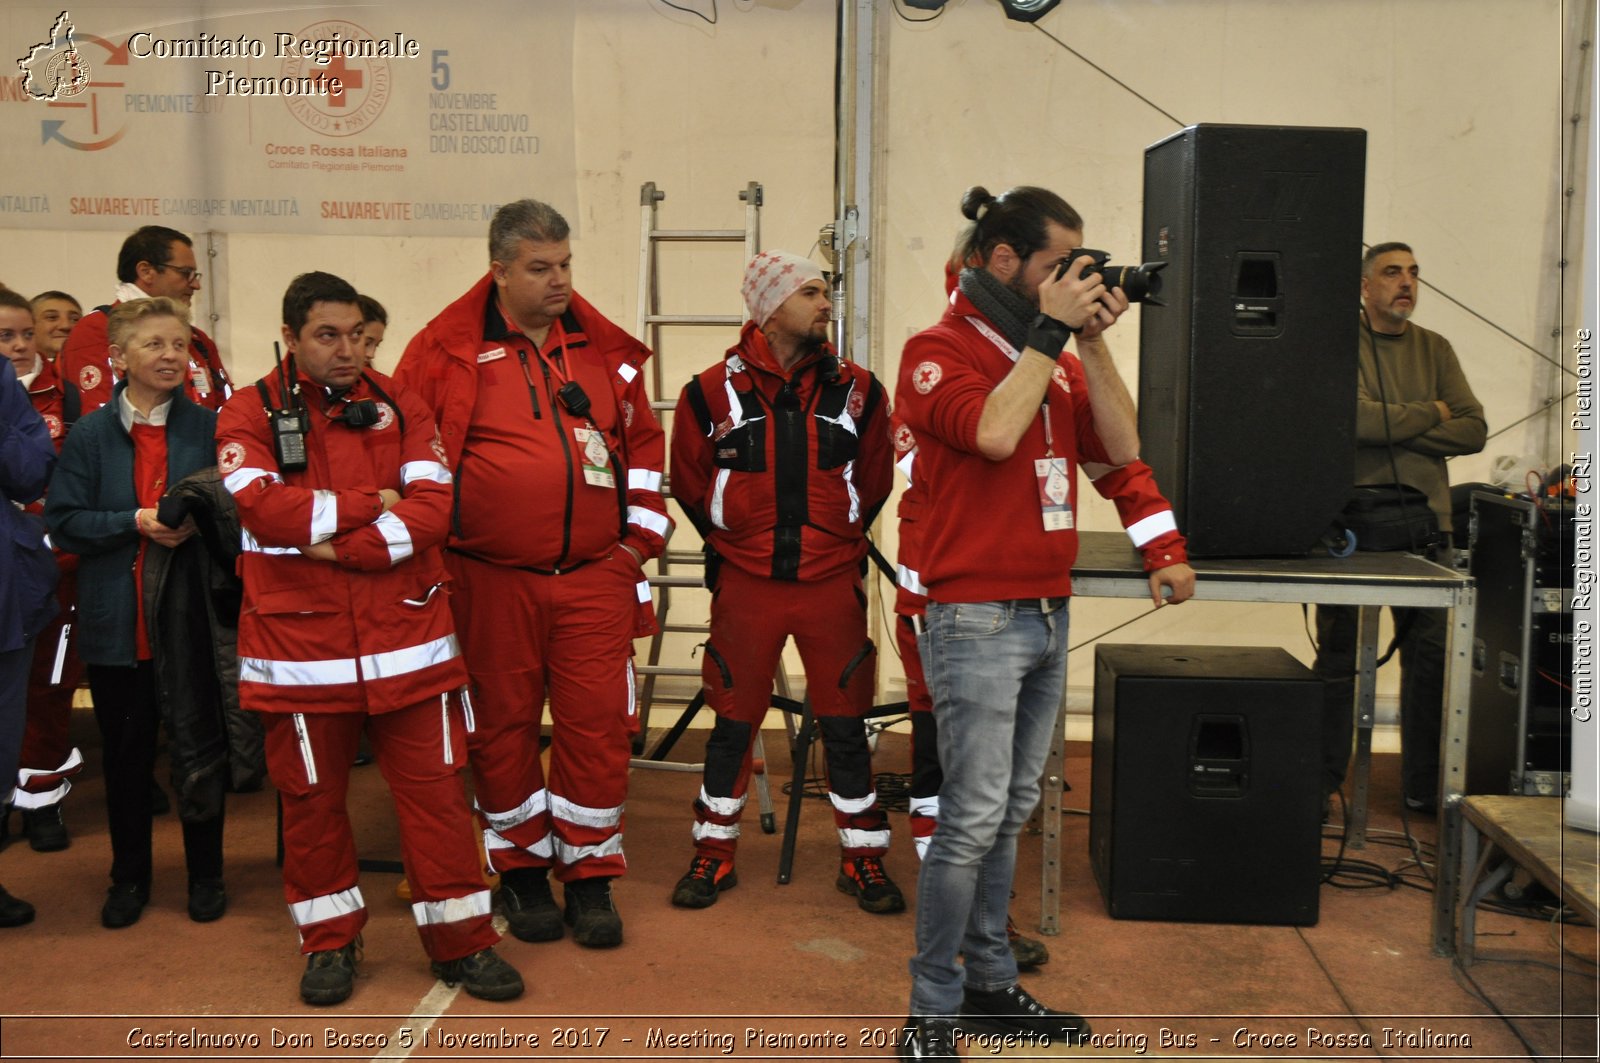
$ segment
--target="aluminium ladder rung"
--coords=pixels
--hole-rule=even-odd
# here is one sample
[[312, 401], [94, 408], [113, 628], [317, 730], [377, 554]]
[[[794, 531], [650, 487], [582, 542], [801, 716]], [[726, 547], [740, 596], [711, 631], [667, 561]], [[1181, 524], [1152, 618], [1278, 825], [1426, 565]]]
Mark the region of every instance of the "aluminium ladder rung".
[[744, 319], [739, 315], [658, 314], [648, 314], [644, 316], [645, 325], [658, 324], [689, 326], [741, 326]]
[[646, 577], [651, 586], [658, 587], [702, 588], [704, 584], [703, 575], [651, 575]]
[[742, 229], [651, 229], [648, 234], [650, 239], [656, 241], [700, 241], [745, 242], [748, 234]]
[[634, 673], [642, 675], [668, 676], [690, 678], [699, 678], [702, 674], [702, 669], [698, 668], [643, 664], [634, 666]]

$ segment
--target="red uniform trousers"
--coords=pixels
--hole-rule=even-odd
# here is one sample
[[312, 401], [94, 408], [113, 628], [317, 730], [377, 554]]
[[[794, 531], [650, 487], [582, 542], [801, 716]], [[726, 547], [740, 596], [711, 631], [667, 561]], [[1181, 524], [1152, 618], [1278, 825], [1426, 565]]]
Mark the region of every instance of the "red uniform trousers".
[[368, 918], [358, 883], [357, 855], [346, 804], [349, 776], [363, 728], [392, 795], [400, 832], [403, 866], [412, 891], [414, 916], [425, 951], [433, 961], [450, 961], [494, 945], [500, 938], [491, 923], [492, 899], [484, 884], [470, 814], [459, 773], [466, 760], [465, 719], [454, 699], [435, 696], [404, 709], [388, 712], [262, 713], [269, 771], [282, 799], [285, 893], [305, 954], [339, 948], [355, 939]]
[[68, 638], [59, 683], [51, 683], [65, 625], [75, 623], [76, 582], [75, 567], [63, 570], [56, 590], [60, 612], [36, 638], [29, 676], [25, 726], [20, 753], [17, 788], [12, 801], [16, 808], [27, 810], [46, 808], [61, 802], [72, 788], [71, 777], [80, 773], [83, 763], [81, 752], [70, 744], [71, 702], [84, 677], [84, 667], [76, 651], [76, 639]]
[[[629, 552], [618, 545], [608, 555], [557, 575], [545, 575], [446, 552], [446, 564], [456, 585], [451, 603], [471, 682], [476, 727], [468, 742], [478, 810], [483, 820], [485, 847], [492, 870], [554, 866], [558, 882], [623, 874], [623, 823], [632, 735], [638, 730], [632, 654], [641, 570]], [[552, 727], [548, 780], [539, 757], [542, 716], [548, 694]]]
[[[939, 791], [942, 784], [942, 771], [938, 759], [936, 724], [921, 662], [916, 627], [925, 611], [927, 595], [908, 589], [903, 583], [897, 589], [895, 633], [906, 680], [912, 732], [912, 766], [908, 807], [910, 830], [919, 859], [925, 852], [937, 825]], [[917, 573], [902, 568], [899, 579], [916, 581]]]
[[755, 735], [771, 704], [772, 683], [787, 638], [793, 636], [807, 677], [807, 690], [824, 744], [830, 798], [844, 856], [883, 855], [890, 841], [886, 815], [878, 808], [863, 717], [871, 705], [876, 665], [874, 648], [866, 633], [866, 604], [859, 575], [851, 568], [823, 580], [789, 581], [754, 576], [724, 562], [713, 595], [710, 632], [701, 666], [707, 702], [718, 715], [706, 748], [703, 786], [695, 805], [696, 821], [693, 832], [697, 853], [717, 859], [731, 859], [739, 836], [739, 821], [746, 801]]

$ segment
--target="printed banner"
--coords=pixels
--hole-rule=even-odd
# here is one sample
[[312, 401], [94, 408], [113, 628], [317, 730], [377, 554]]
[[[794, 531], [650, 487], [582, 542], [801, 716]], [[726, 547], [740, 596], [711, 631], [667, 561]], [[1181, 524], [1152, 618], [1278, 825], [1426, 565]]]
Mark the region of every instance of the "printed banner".
[[178, 0], [167, 4], [78, 3], [68, 8], [13, 1], [0, 16], [0, 109], [8, 142], [0, 158], [0, 227], [128, 230], [152, 222], [186, 231], [456, 235], [480, 236], [498, 204], [531, 195], [577, 216], [572, 87], [574, 0], [477, 0], [469, 6], [405, 1], [366, 6], [277, 5], [267, 10], [245, 0]]

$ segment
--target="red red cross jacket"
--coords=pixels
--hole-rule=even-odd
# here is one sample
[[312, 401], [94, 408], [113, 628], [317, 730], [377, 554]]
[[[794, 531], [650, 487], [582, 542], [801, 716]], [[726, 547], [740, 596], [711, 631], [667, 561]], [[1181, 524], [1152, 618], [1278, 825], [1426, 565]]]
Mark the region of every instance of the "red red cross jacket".
[[63, 419], [63, 388], [57, 374], [55, 363], [40, 357], [38, 361], [39, 370], [27, 387], [28, 396], [34, 408], [46, 422], [53, 443], [59, 453], [64, 443], [66, 428]]
[[1062, 352], [1043, 406], [1010, 458], [995, 463], [977, 451], [976, 430], [986, 397], [1014, 366], [1014, 352], [958, 289], [941, 321], [906, 342], [896, 394], [897, 412], [914, 438], [916, 476], [926, 483], [928, 506], [922, 510], [921, 582], [930, 598], [942, 602], [1003, 600], [1071, 594], [1070, 569], [1078, 550], [1076, 529], [1045, 531], [1037, 463], [1049, 451], [1067, 462], [1068, 511], [1076, 517], [1078, 465], [1088, 462], [1110, 468], [1094, 481], [1099, 492], [1115, 501], [1122, 521], [1151, 570], [1187, 561], [1185, 543], [1147, 465], [1137, 462], [1113, 467], [1093, 427], [1091, 397], [1078, 357]]
[[[280, 472], [267, 413], [257, 386], [237, 391], [218, 417], [218, 469], [237, 506], [244, 531], [240, 567], [245, 591], [238, 636], [240, 704], [246, 709], [270, 712], [382, 712], [406, 707], [467, 682], [446, 597], [447, 580], [439, 547], [447, 533], [452, 487], [430, 411], [421, 400], [371, 371], [344, 398], [376, 401], [380, 419], [369, 427], [353, 427], [335, 418], [346, 403], [327, 399], [321, 386], [299, 377], [311, 427], [305, 438], [307, 469]], [[338, 562], [313, 560], [300, 553], [298, 546], [327, 542], [335, 547]], [[284, 403], [275, 373], [263, 379], [273, 405]], [[379, 490], [400, 491], [402, 500], [385, 512]]]
[[821, 579], [859, 564], [868, 551], [864, 533], [891, 490], [893, 465], [887, 394], [875, 377], [861, 366], [836, 360], [831, 347], [802, 359], [787, 372], [780, 369], [761, 331], [749, 322], [723, 360], [694, 377], [681, 393], [673, 423], [671, 475], [673, 494], [720, 557], [750, 574], [773, 579]]
[[[84, 315], [73, 327], [59, 354], [56, 366], [63, 385], [76, 389], [78, 409], [75, 416], [69, 416], [69, 423], [109, 402], [117, 377], [110, 361], [106, 311], [97, 308]], [[194, 403], [219, 412], [231, 393], [231, 383], [216, 344], [201, 328], [191, 325], [190, 372], [184, 384], [186, 394]]]
[[[603, 557], [619, 542], [635, 548], [645, 560], [660, 554], [672, 525], [661, 492], [665, 453], [665, 436], [650, 406], [641, 375], [651, 352], [575, 293], [562, 320], [561, 370], [582, 386], [592, 405], [588, 419], [604, 434], [615, 490], [616, 505], [595, 505], [595, 486], [585, 482], [583, 452], [571, 433], [583, 424], [557, 406], [554, 382], [528, 339], [506, 325], [495, 300], [492, 276], [487, 274], [465, 294], [444, 309], [407, 346], [394, 375], [399, 384], [416, 392], [436, 412], [444, 453], [459, 482], [449, 546], [491, 562], [547, 571]], [[520, 437], [534, 451], [516, 453], [521, 472], [514, 474], [491, 458], [468, 457], [468, 442], [485, 389], [480, 389], [480, 372], [509, 373], [528, 405]]]

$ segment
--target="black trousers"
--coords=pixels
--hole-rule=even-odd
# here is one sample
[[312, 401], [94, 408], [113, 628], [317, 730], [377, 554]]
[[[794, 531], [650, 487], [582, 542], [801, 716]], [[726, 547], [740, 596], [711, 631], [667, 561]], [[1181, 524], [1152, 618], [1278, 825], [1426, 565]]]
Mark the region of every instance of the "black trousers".
[[[87, 674], [97, 723], [102, 737], [107, 816], [112, 845], [112, 884], [135, 884], [147, 889], [152, 875], [152, 829], [151, 786], [161, 719], [153, 661], [141, 661], [134, 668], [88, 665]], [[220, 811], [213, 819], [182, 824], [189, 881], [222, 877], [223, 816]]]
[[[1439, 790], [1440, 749], [1448, 610], [1392, 607], [1392, 617], [1396, 630], [1402, 632], [1398, 649], [1401, 672], [1400, 712], [1403, 792], [1405, 797], [1431, 804], [1437, 801]], [[1347, 606], [1317, 606], [1318, 652], [1313, 669], [1325, 682], [1323, 725], [1325, 788], [1329, 793], [1342, 786], [1351, 752], [1354, 727], [1354, 696], [1357, 648], [1358, 608]]]

